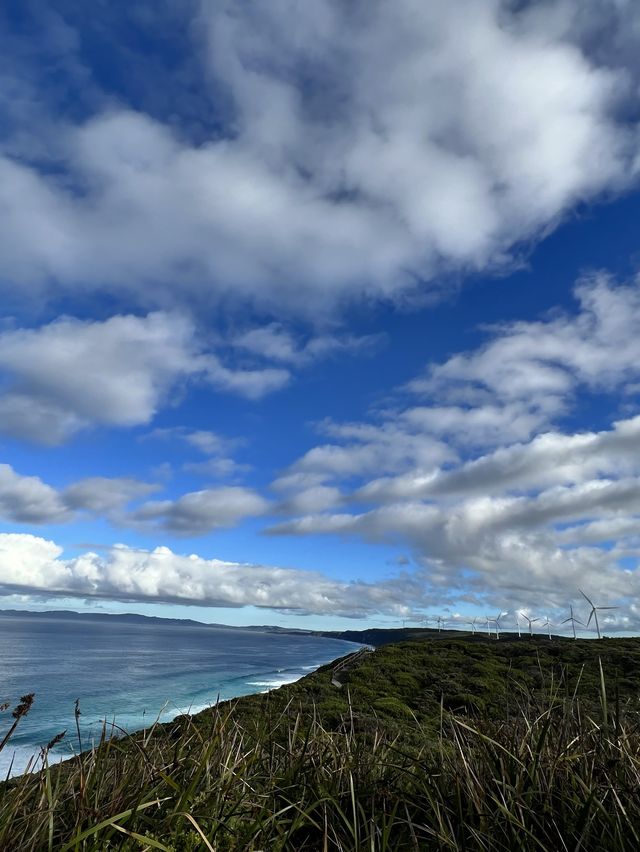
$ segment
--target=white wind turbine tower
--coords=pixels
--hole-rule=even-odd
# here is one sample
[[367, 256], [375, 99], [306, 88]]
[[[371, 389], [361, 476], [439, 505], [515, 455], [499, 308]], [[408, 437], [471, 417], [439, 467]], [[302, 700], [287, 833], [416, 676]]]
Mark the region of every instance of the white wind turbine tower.
[[502, 615], [502, 611], [500, 611], [496, 617], [491, 619], [491, 622], [495, 624], [496, 640], [500, 639], [499, 638], [500, 624], [500, 619]]
[[515, 617], [515, 625], [517, 629], [518, 633], [518, 637], [521, 638], [521, 625], [520, 623], [518, 614], [516, 612]]
[[532, 624], [540, 620], [539, 619], [538, 617], [534, 618], [529, 618], [526, 614], [522, 613], [521, 614], [525, 619], [528, 622], [530, 638], [532, 638], [533, 633], [532, 632]]
[[487, 635], [490, 636], [491, 634], [490, 628], [491, 618], [487, 615], [485, 618], [487, 629]]
[[619, 608], [615, 606], [595, 606], [589, 597], [581, 590], [579, 589], [580, 592], [592, 608], [586, 626], [588, 627], [593, 617], [595, 622], [598, 639], [602, 638], [599, 626], [598, 617], [597, 612], [603, 610], [613, 610]]
[[572, 605], [570, 605], [570, 616], [562, 622], [562, 625], [570, 621], [572, 625], [573, 635], [574, 640], [577, 639], [576, 630], [576, 624], [585, 625], [580, 620], [574, 617]]
[[541, 626], [544, 627], [542, 628], [547, 627], [549, 640], [551, 640], [551, 633], [550, 629], [552, 625], [552, 624], [548, 618], [548, 616]]
[[472, 630], [472, 633], [475, 634], [477, 629], [476, 627], [477, 617], [474, 617], [473, 619], [466, 622], [467, 624], [471, 626]]
[[438, 633], [439, 632], [440, 632], [445, 622], [444, 623], [444, 618], [441, 616], [437, 616]]

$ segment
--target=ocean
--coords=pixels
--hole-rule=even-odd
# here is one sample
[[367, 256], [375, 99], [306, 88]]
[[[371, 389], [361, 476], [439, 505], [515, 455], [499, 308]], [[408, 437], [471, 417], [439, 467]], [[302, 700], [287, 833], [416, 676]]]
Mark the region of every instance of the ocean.
[[66, 736], [52, 754], [52, 759], [65, 759], [78, 750], [73, 703], [79, 698], [81, 730], [84, 749], [99, 738], [103, 719], [131, 732], [149, 726], [159, 716], [164, 722], [182, 713], [199, 711], [221, 700], [264, 691], [295, 681], [319, 666], [358, 648], [353, 643], [301, 634], [281, 634], [259, 631], [157, 622], [94, 621], [80, 618], [10, 617], [0, 616], [0, 705], [8, 701], [11, 707], [0, 714], [0, 741], [13, 720], [10, 712], [24, 693], [36, 693], [32, 710], [21, 721], [8, 746], [0, 754], [0, 777], [22, 773], [39, 749], [66, 728]]

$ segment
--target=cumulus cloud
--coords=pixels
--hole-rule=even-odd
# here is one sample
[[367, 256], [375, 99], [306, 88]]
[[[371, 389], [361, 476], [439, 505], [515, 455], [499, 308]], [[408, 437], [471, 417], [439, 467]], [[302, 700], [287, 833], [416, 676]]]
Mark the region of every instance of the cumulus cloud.
[[33, 476], [22, 476], [16, 473], [9, 464], [0, 464], [0, 515], [7, 520], [22, 523], [35, 523], [56, 522], [69, 520], [71, 516], [69, 508], [55, 489], [43, 482], [40, 478]]
[[35, 476], [26, 476], [16, 472], [9, 464], [0, 464], [0, 517], [5, 520], [26, 524], [48, 524], [69, 522], [77, 518], [79, 512], [86, 512], [117, 522], [125, 522], [125, 509], [131, 503], [147, 497], [158, 489], [157, 485], [126, 477], [106, 477], [96, 476], [79, 480], [64, 489], [57, 489]]
[[91, 423], [113, 426], [131, 426], [149, 422], [178, 379], [205, 370], [206, 365], [194, 347], [192, 324], [183, 318], [154, 312], [145, 317], [116, 316], [104, 321], [83, 321], [64, 317], [37, 329], [17, 329], [0, 332], [0, 371], [7, 377], [8, 385], [0, 399], [0, 428], [7, 433], [49, 444], [58, 443], [74, 431]]
[[[634, 530], [634, 539], [622, 540], [612, 548], [602, 547], [602, 537], [593, 545], [583, 543], [580, 532], [584, 521], [596, 516], [614, 521], [614, 526], [599, 533], [624, 532], [618, 515], [638, 520], [640, 483], [635, 479], [631, 482], [597, 484], [545, 492], [533, 498], [471, 498], [452, 505], [417, 502], [401, 502], [357, 514], [318, 514], [287, 521], [270, 529], [272, 534], [357, 536], [372, 542], [403, 543], [412, 546], [415, 561], [423, 567], [417, 576], [423, 584], [423, 594], [459, 604], [463, 601], [499, 605], [511, 611], [527, 607], [561, 609], [576, 595], [578, 587], [586, 587], [606, 601], [622, 601], [634, 596], [638, 591], [639, 579], [619, 560], [631, 557], [636, 563], [640, 555], [640, 542]], [[556, 525], [576, 525], [577, 530], [557, 532]]]
[[330, 443], [314, 447], [292, 465], [292, 473], [311, 474], [321, 478], [342, 477], [370, 474], [376, 471], [395, 471], [409, 464], [425, 467], [437, 465], [456, 458], [455, 452], [440, 440], [420, 432], [412, 432], [391, 421], [379, 425], [362, 423], [339, 424], [328, 421], [320, 425], [322, 429], [335, 438], [344, 440], [344, 444]]
[[9, 465], [0, 463], [0, 518], [24, 524], [46, 524], [70, 522], [83, 512], [104, 518], [117, 525], [142, 528], [157, 527], [185, 536], [197, 536], [219, 529], [235, 526], [245, 518], [263, 516], [269, 508], [269, 502], [252, 489], [236, 486], [222, 486], [184, 494], [175, 499], [147, 500], [150, 495], [162, 488], [158, 485], [126, 477], [107, 477], [97, 476], [81, 479], [61, 490], [54, 488], [37, 477], [20, 475]]
[[499, 328], [491, 341], [478, 351], [456, 355], [443, 363], [430, 366], [424, 375], [410, 383], [409, 388], [418, 393], [473, 405], [478, 402], [510, 404], [527, 402], [531, 414], [538, 413], [539, 423], [563, 413], [572, 393], [580, 387], [595, 391], [606, 391], [615, 387], [623, 389], [637, 380], [640, 349], [637, 318], [640, 314], [640, 281], [618, 286], [603, 272], [585, 279], [574, 290], [580, 308], [577, 314], [540, 322], [518, 322]]
[[9, 464], [0, 464], [0, 517], [9, 521], [37, 524], [68, 522], [77, 517], [79, 512], [85, 512], [105, 518], [118, 525], [144, 527], [160, 527], [178, 535], [193, 536], [236, 525], [245, 518], [263, 516], [269, 508], [270, 503], [252, 489], [238, 486], [222, 486], [184, 494], [175, 499], [157, 500], [145, 500], [162, 487], [158, 485], [127, 477], [107, 477], [97, 476], [81, 479], [61, 490], [52, 487], [37, 477], [20, 475]]
[[[553, 446], [557, 461], [555, 474], [542, 465], [537, 472], [538, 478], [560, 476], [570, 457], [577, 456], [584, 441], [586, 454], [599, 440], [585, 436], [566, 437], [552, 432], [553, 425], [572, 412], [579, 393], [618, 393], [632, 401], [640, 376], [640, 282], [618, 285], [603, 273], [580, 282], [575, 290], [578, 311], [538, 321], [512, 323], [489, 330], [489, 342], [470, 352], [457, 354], [442, 363], [435, 363], [400, 390], [403, 403], [376, 414], [373, 422], [321, 423], [319, 429], [335, 440], [313, 447], [292, 465], [291, 472], [312, 474], [323, 480], [376, 474], [397, 475], [399, 479], [371, 483], [361, 495], [389, 486], [409, 496], [412, 489], [435, 489], [433, 478], [437, 475], [438, 487], [461, 480], [468, 470], [459, 464], [468, 459], [477, 483], [479, 470], [488, 469], [484, 487], [490, 488], [497, 465], [512, 470], [508, 475], [517, 478], [519, 464], [537, 465], [530, 450], [521, 461], [517, 444], [539, 436], [534, 446], [543, 456]], [[633, 425], [626, 425], [614, 441], [632, 441]], [[491, 462], [485, 455], [490, 448], [503, 449]], [[453, 468], [445, 478], [441, 468]], [[597, 452], [590, 454], [594, 465]]]
[[[383, 412], [381, 423], [327, 424], [337, 443], [312, 448], [281, 479], [292, 495], [301, 494], [299, 517], [289, 518], [270, 528], [270, 534], [356, 536], [371, 541], [411, 546], [424, 584], [452, 601], [485, 602], [514, 609], [530, 606], [560, 608], [582, 584], [606, 601], [625, 600], [637, 592], [640, 558], [640, 415], [629, 416], [602, 430], [577, 432], [559, 425], [580, 401], [577, 392], [628, 394], [630, 404], [640, 376], [638, 334], [639, 282], [621, 286], [602, 276], [580, 284], [576, 291], [578, 312], [494, 329], [489, 341], [478, 349], [432, 365], [403, 391], [409, 394], [407, 408]], [[408, 448], [379, 463], [382, 474], [371, 478], [372, 465], [356, 465], [355, 460], [380, 456], [381, 439], [393, 433], [395, 446]], [[324, 509], [320, 503], [303, 511], [305, 493], [320, 485], [339, 488], [340, 500]], [[445, 440], [456, 448], [448, 457], [419, 463], [414, 448]], [[411, 405], [413, 395], [443, 399], [444, 405]], [[512, 440], [529, 432], [527, 440]]]
[[268, 506], [267, 501], [251, 489], [237, 486], [222, 486], [188, 493], [174, 500], [149, 501], [131, 513], [130, 519], [136, 523], [157, 525], [176, 534], [188, 536], [202, 535], [217, 529], [231, 527], [248, 517], [260, 516], [266, 513]]
[[312, 475], [303, 474], [301, 475], [286, 476], [272, 483], [272, 488], [281, 493], [282, 499], [274, 508], [275, 513], [286, 515], [297, 515], [321, 512], [333, 509], [342, 502], [342, 492], [338, 488], [324, 484], [321, 478]]
[[64, 317], [37, 328], [10, 329], [0, 332], [0, 378], [4, 377], [4, 387], [0, 387], [0, 432], [49, 445], [59, 444], [79, 430], [91, 424], [128, 427], [149, 423], [160, 407], [175, 401], [187, 381], [198, 381], [250, 399], [257, 399], [282, 387], [290, 380], [290, 371], [268, 366], [246, 369], [241, 366], [227, 366], [213, 351], [205, 351], [192, 321], [184, 316], [156, 311], [145, 316], [117, 315], [101, 322]]
[[614, 423], [613, 429], [596, 433], [586, 432], [570, 435], [554, 432], [544, 433], [535, 437], [531, 442], [500, 448], [489, 454], [473, 459], [450, 470], [440, 470], [425, 474], [404, 474], [395, 478], [377, 479], [369, 482], [357, 493], [361, 499], [378, 502], [435, 497], [452, 497], [494, 494], [510, 490], [523, 491], [559, 484], [576, 484], [604, 475], [640, 474], [640, 416]]
[[[511, 262], [513, 249], [549, 230], [574, 205], [632, 185], [637, 174], [637, 128], [634, 122], [640, 71], [628, 34], [638, 26], [639, 14], [633, 3], [541, 3], [545, 13], [503, 0], [417, 3], [413, 0], [343, 4], [322, 0], [313, 7], [276, 0], [257, 10], [230, 2], [200, 5], [195, 26], [183, 26], [179, 32], [197, 33], [198, 45], [188, 45], [191, 81], [198, 79], [203, 116], [213, 95], [220, 108], [215, 120], [193, 132], [193, 99], [185, 98], [185, 120], [179, 133], [152, 98], [127, 98], [127, 92], [102, 93], [78, 120], [51, 126], [57, 168], [47, 168], [32, 125], [47, 108], [29, 109], [29, 94], [19, 88], [11, 115], [15, 125], [0, 156], [1, 279], [58, 295], [69, 291], [106, 288], [147, 307], [184, 299], [206, 307], [219, 300], [252, 301], [273, 310], [311, 314], [362, 297], [401, 299], [432, 291], [436, 273], [496, 268]], [[65, 20], [65, 42], [71, 42], [87, 24], [79, 12]], [[176, 89], [159, 67], [154, 88]], [[78, 74], [79, 53], [71, 47], [73, 73]], [[84, 65], [86, 82], [99, 88]], [[110, 32], [108, 17], [100, 33]], [[195, 14], [187, 4], [181, 14]]]
[[52, 541], [30, 535], [0, 534], [0, 594], [16, 594], [67, 595], [139, 602], [160, 601], [164, 602], [229, 607], [255, 606], [297, 612], [357, 617], [377, 612], [407, 614], [414, 602], [415, 590], [410, 579], [370, 584], [355, 581], [341, 582], [315, 572], [202, 558], [196, 555], [185, 556], [174, 553], [166, 547], [158, 547], [151, 551], [139, 550], [120, 545], [112, 548], [103, 556], [91, 552], [69, 559], [62, 559], [62, 548]]
[[174, 499], [148, 500], [149, 495], [161, 490], [162, 486], [127, 477], [111, 477], [96, 476], [78, 480], [63, 489], [57, 489], [34, 476], [25, 476], [18, 473], [8, 464], [0, 464], [0, 518], [23, 524], [51, 524], [72, 522], [84, 513], [103, 518], [116, 525], [142, 528], [159, 527], [183, 536], [201, 535], [219, 529], [234, 526], [246, 518], [264, 515], [269, 507], [268, 501], [251, 489], [238, 486], [223, 486], [184, 494]]
[[[184, 315], [159, 311], [142, 316], [116, 315], [104, 320], [81, 320], [66, 316], [36, 328], [10, 328], [0, 332], [0, 432], [47, 445], [58, 445], [88, 425], [130, 427], [150, 423], [159, 409], [172, 404], [184, 393], [187, 384], [196, 382], [255, 401], [286, 386], [292, 379], [291, 369], [280, 364], [300, 367], [314, 359], [336, 352], [358, 352], [368, 348], [377, 337], [340, 339], [328, 337], [310, 338], [302, 348], [295, 348], [294, 338], [281, 328], [276, 333], [270, 324], [229, 342], [215, 339], [214, 344], [223, 354], [206, 348], [193, 322]], [[235, 348], [251, 350], [258, 363], [240, 363], [231, 354]], [[207, 433], [203, 431], [187, 434], [184, 440], [203, 451]], [[293, 347], [287, 355], [277, 349], [284, 344]]]
[[61, 496], [70, 510], [85, 510], [97, 515], [115, 518], [119, 516], [124, 507], [133, 501], [147, 497], [152, 493], [159, 490], [160, 486], [126, 477], [118, 478], [113, 478], [94, 476], [77, 481], [63, 491]]

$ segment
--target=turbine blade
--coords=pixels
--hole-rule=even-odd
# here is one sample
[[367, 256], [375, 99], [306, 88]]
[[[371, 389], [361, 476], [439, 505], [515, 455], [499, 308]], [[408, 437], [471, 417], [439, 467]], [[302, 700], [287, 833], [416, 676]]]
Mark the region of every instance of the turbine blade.
[[587, 622], [586, 625], [588, 628], [589, 624], [590, 624], [595, 612], [595, 607], [591, 612], [590, 614]]
[[589, 597], [580, 589], [579, 588], [580, 593], [587, 601], [592, 607], [593, 605], [593, 604]]

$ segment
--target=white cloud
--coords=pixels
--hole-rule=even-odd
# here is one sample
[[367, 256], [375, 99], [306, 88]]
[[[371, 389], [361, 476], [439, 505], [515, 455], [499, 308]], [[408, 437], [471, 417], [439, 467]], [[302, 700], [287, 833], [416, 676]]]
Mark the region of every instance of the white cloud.
[[224, 126], [193, 143], [156, 118], [123, 106], [99, 111], [83, 123], [58, 128], [52, 141], [59, 168], [39, 170], [32, 155], [34, 129], [20, 150], [20, 133], [13, 133], [0, 160], [1, 278], [30, 292], [99, 289], [129, 295], [146, 308], [184, 300], [204, 306], [216, 300], [253, 301], [282, 313], [299, 311], [311, 316], [354, 298], [406, 298], [438, 287], [427, 282], [440, 272], [495, 268], [509, 262], [512, 249], [547, 232], [576, 204], [633, 184], [637, 168], [637, 129], [633, 122], [640, 72], [628, 34], [639, 24], [633, 4], [561, 2], [562, 15], [544, 4], [545, 15], [500, 0], [418, 3], [414, 0], [343, 5], [320, 0], [311, 11], [282, 0], [248, 9], [230, 2], [203, 5], [194, 31], [205, 41], [194, 48], [194, 57], [205, 56], [212, 91], [219, 95]]
[[227, 479], [231, 477], [239, 477], [251, 470], [251, 466], [246, 464], [239, 463], [230, 457], [221, 456], [219, 457], [213, 457], [200, 462], [187, 462], [181, 467], [185, 472], [208, 479]]
[[342, 502], [342, 493], [338, 488], [320, 484], [296, 491], [288, 496], [273, 510], [277, 513], [287, 515], [296, 515], [321, 512], [334, 508]]
[[522, 491], [559, 484], [575, 484], [584, 482], [600, 475], [640, 474], [640, 416], [614, 424], [614, 429], [595, 433], [586, 432], [569, 435], [551, 432], [538, 435], [528, 444], [517, 444], [497, 449], [493, 453], [471, 460], [451, 470], [431, 472], [427, 474], [407, 473], [394, 478], [384, 478], [371, 481], [364, 486], [357, 495], [362, 499], [376, 501], [410, 500], [433, 497], [457, 497], [494, 494], [512, 490]]
[[226, 452], [231, 442], [216, 433], [209, 430], [195, 430], [191, 431], [187, 430], [184, 434], [184, 440], [189, 444], [205, 454], [210, 456], [217, 455]]
[[232, 346], [270, 360], [302, 367], [319, 360], [342, 354], [359, 354], [369, 352], [383, 341], [384, 335], [346, 336], [320, 335], [301, 340], [279, 323], [270, 323], [266, 325], [254, 328], [237, 335], [232, 341]]
[[[408, 431], [422, 432], [441, 438], [454, 445], [469, 447], [495, 446], [506, 440], [526, 440], [544, 423], [548, 421], [549, 415], [541, 401], [536, 401], [533, 406], [530, 398], [504, 402], [499, 400], [483, 402], [467, 406], [434, 404], [430, 406], [417, 406], [408, 408], [398, 413], [398, 419]], [[443, 393], [433, 394], [436, 400], [441, 396], [446, 396], [446, 387]]]
[[481, 350], [454, 356], [447, 361], [429, 368], [424, 376], [413, 381], [409, 386], [415, 392], [474, 404], [479, 401], [508, 404], [526, 402], [532, 413], [539, 412], [541, 422], [564, 412], [572, 392], [581, 386], [598, 391], [621, 388], [639, 378], [640, 340], [638, 333], [638, 317], [640, 313], [640, 280], [618, 287], [606, 274], [598, 274], [580, 282], [574, 291], [580, 307], [578, 315], [536, 322], [518, 322], [497, 329], [494, 338]]
[[16, 473], [9, 464], [0, 464], [0, 515], [7, 520], [22, 523], [49, 523], [70, 520], [71, 514], [68, 507], [55, 489], [43, 482], [40, 478], [33, 476], [22, 476]]
[[18, 473], [8, 464], [0, 464], [0, 519], [25, 524], [51, 524], [72, 522], [82, 511], [104, 518], [116, 525], [141, 527], [158, 526], [171, 531], [178, 535], [193, 536], [236, 525], [245, 518], [264, 515], [270, 504], [253, 490], [237, 486], [223, 486], [184, 494], [173, 500], [143, 500], [162, 488], [158, 485], [126, 477], [105, 477], [97, 476], [81, 479], [61, 490], [56, 489], [34, 476], [24, 476]]
[[311, 449], [290, 468], [292, 473], [318, 475], [322, 477], [346, 477], [398, 470], [409, 464], [421, 466], [435, 466], [455, 458], [456, 454], [443, 442], [423, 433], [412, 433], [392, 421], [377, 425], [359, 423], [342, 425], [327, 421], [321, 426], [334, 437], [344, 439], [349, 442], [344, 444], [323, 444]]
[[253, 400], [257, 400], [286, 386], [291, 381], [291, 373], [285, 369], [274, 367], [266, 367], [246, 369], [230, 368], [222, 363], [216, 356], [210, 355], [208, 359], [207, 372], [208, 379], [214, 387], [240, 395]]
[[194, 429], [182, 426], [165, 428], [154, 428], [144, 439], [173, 440], [180, 441], [204, 455], [213, 456], [226, 454], [244, 442], [236, 438], [229, 438], [212, 430]]
[[[621, 394], [632, 407], [640, 375], [640, 347], [639, 342], [640, 280], [619, 286], [602, 272], [580, 282], [574, 291], [579, 306], [576, 314], [561, 314], [542, 321], [510, 323], [490, 330], [490, 341], [476, 350], [455, 355], [442, 363], [430, 364], [422, 375], [413, 379], [402, 390], [420, 398], [421, 405], [405, 405], [383, 413], [383, 425], [353, 424], [332, 428], [337, 438], [360, 434], [365, 444], [359, 447], [360, 454], [370, 453], [379, 440], [373, 436], [389, 430], [398, 436], [397, 445], [409, 448], [430, 442], [446, 442], [452, 462], [456, 454], [473, 458], [480, 449], [510, 447], [499, 456], [503, 465], [518, 465], [518, 450], [512, 443], [526, 441], [546, 430], [574, 410], [580, 393]], [[437, 464], [416, 459], [410, 472], [393, 486], [402, 489], [414, 480], [431, 488]], [[349, 452], [349, 446], [323, 445], [308, 452], [297, 464], [306, 465], [312, 459], [327, 460]], [[556, 442], [559, 461], [566, 448], [562, 435], [550, 434], [536, 442], [537, 448]], [[476, 457], [474, 471], [490, 463]], [[453, 483], [466, 474], [459, 469], [449, 480]], [[581, 436], [572, 437], [571, 446], [579, 447]], [[394, 473], [381, 464], [380, 473]], [[535, 464], [528, 452], [529, 464]]]
[[640, 557], [640, 542], [636, 539], [635, 546], [609, 549], [597, 545], [585, 546], [578, 535], [567, 533], [556, 536], [554, 524], [580, 522], [594, 515], [616, 519], [617, 512], [637, 515], [640, 510], [640, 482], [635, 481], [620, 484], [592, 485], [546, 493], [534, 498], [476, 498], [445, 506], [413, 502], [401, 502], [360, 514], [310, 515], [280, 524], [271, 529], [271, 534], [357, 536], [372, 542], [405, 543], [413, 548], [415, 561], [423, 566], [416, 578], [422, 585], [424, 597], [438, 597], [442, 600], [487, 603], [513, 611], [524, 607], [562, 609], [576, 596], [578, 587], [586, 587], [605, 601], [623, 601], [640, 591], [640, 575], [619, 563], [620, 556], [630, 556], [637, 562]]
[[217, 529], [234, 526], [245, 518], [260, 516], [266, 513], [268, 506], [267, 501], [251, 489], [235, 486], [222, 486], [185, 494], [175, 500], [149, 501], [130, 514], [131, 521], [143, 524], [151, 523], [156, 524], [179, 535], [191, 536], [202, 535]]
[[84, 510], [102, 516], [109, 517], [115, 520], [121, 517], [121, 513], [125, 506], [135, 500], [141, 499], [158, 490], [160, 486], [125, 477], [121, 478], [111, 478], [95, 476], [77, 481], [63, 491], [61, 497], [69, 508], [73, 510]]
[[5, 520], [26, 524], [48, 524], [69, 522], [75, 519], [78, 513], [84, 511], [118, 522], [125, 522], [124, 510], [128, 504], [148, 496], [160, 487], [128, 477], [112, 478], [97, 476], [79, 480], [62, 490], [58, 490], [35, 476], [25, 476], [18, 473], [8, 464], [0, 464], [0, 517]]
[[204, 370], [206, 366], [195, 349], [191, 323], [179, 317], [156, 312], [145, 317], [116, 316], [104, 321], [85, 321], [64, 317], [40, 328], [10, 330], [0, 333], [0, 370], [8, 377], [9, 385], [0, 401], [0, 427], [3, 431], [47, 444], [58, 443], [80, 427], [93, 423], [115, 426], [132, 426], [149, 422], [181, 376], [186, 378]]
[[53, 542], [30, 535], [0, 534], [0, 593], [80, 596], [130, 601], [156, 601], [213, 606], [253, 606], [309, 613], [360, 616], [376, 612], [407, 614], [413, 602], [414, 589], [410, 580], [368, 584], [357, 582], [340, 582], [315, 572], [202, 558], [196, 555], [185, 556], [176, 554], [166, 547], [157, 547], [153, 551], [137, 550], [118, 544], [102, 556], [89, 552], [71, 559], [62, 559], [62, 548]]
[[[27, 524], [42, 524], [65, 523], [77, 519], [79, 513], [84, 512], [104, 518], [117, 526], [160, 527], [179, 535], [190, 536], [201, 535], [219, 529], [234, 526], [246, 518], [265, 515], [270, 506], [269, 502], [252, 489], [236, 486], [221, 486], [183, 494], [175, 499], [157, 500], [144, 500], [151, 494], [162, 489], [160, 485], [126, 477], [108, 477], [96, 476], [78, 480], [60, 491], [35, 476], [24, 476], [18, 473], [8, 464], [0, 464], [0, 519]], [[224, 463], [225, 459], [214, 459], [209, 461]]]
[[327, 472], [317, 473], [302, 471], [286, 473], [272, 482], [270, 487], [281, 497], [280, 501], [273, 509], [273, 514], [296, 515], [321, 512], [336, 508], [343, 500], [342, 492], [338, 488], [326, 484], [325, 481], [328, 477]]
[[[287, 488], [293, 512], [296, 493], [302, 496], [297, 517], [282, 521], [268, 530], [271, 534], [356, 536], [371, 541], [412, 547], [427, 592], [447, 597], [450, 601], [485, 602], [514, 609], [530, 606], [560, 608], [582, 584], [605, 600], [625, 601], [640, 584], [640, 491], [640, 415], [627, 417], [600, 431], [575, 431], [556, 425], [592, 394], [626, 395], [630, 405], [640, 377], [639, 334], [640, 284], [618, 285], [601, 275], [577, 287], [579, 310], [573, 315], [559, 313], [543, 321], [514, 323], [494, 330], [486, 345], [428, 367], [424, 374], [402, 390], [411, 404], [378, 414], [379, 423], [324, 424], [337, 443], [311, 448], [275, 486]], [[341, 497], [325, 509], [311, 500], [305, 513], [304, 494], [331, 481]], [[419, 447], [438, 446], [445, 440], [456, 448], [447, 457], [419, 459]], [[412, 406], [416, 392], [432, 405]], [[393, 436], [393, 451], [384, 453], [386, 436]], [[620, 627], [630, 625], [621, 614]]]
[[210, 479], [226, 478], [245, 473], [251, 469], [249, 465], [238, 463], [230, 454], [245, 442], [241, 439], [231, 439], [209, 430], [192, 430], [185, 427], [174, 427], [154, 430], [147, 437], [165, 439], [178, 439], [207, 457], [204, 461], [186, 462], [182, 465], [182, 469], [186, 472]]
[[204, 351], [193, 323], [187, 317], [156, 311], [145, 316], [117, 315], [103, 321], [92, 321], [63, 317], [37, 328], [10, 329], [0, 332], [0, 374], [5, 380], [0, 393], [0, 432], [49, 445], [61, 443], [82, 428], [95, 424], [119, 427], [129, 427], [149, 423], [160, 407], [173, 404], [190, 380], [207, 383], [220, 390], [256, 399], [281, 388], [290, 380], [290, 371], [271, 367], [252, 369], [226, 366], [217, 354]]

